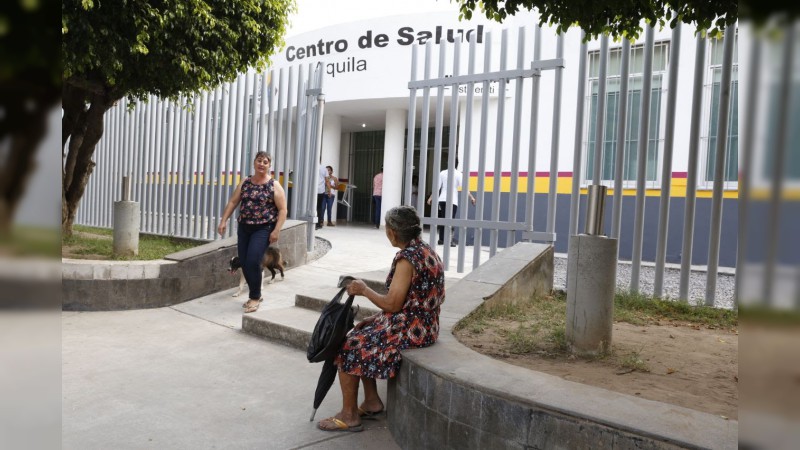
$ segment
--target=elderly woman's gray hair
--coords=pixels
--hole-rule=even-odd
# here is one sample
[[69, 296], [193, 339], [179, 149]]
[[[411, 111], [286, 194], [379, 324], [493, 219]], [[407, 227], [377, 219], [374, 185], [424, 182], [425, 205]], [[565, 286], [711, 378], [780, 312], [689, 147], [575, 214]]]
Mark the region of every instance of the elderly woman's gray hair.
[[420, 220], [415, 209], [410, 206], [400, 206], [389, 209], [385, 216], [386, 226], [390, 228], [394, 231], [396, 237], [399, 241], [407, 243], [419, 236], [422, 230], [420, 226]]

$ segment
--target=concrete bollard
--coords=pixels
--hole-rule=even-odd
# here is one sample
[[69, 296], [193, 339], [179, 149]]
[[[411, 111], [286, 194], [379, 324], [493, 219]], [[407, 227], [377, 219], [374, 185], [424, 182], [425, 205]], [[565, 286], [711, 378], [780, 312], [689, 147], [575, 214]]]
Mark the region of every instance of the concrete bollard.
[[134, 256], [138, 255], [139, 236], [141, 216], [140, 215], [140, 207], [139, 202], [129, 201], [131, 188], [128, 176], [123, 177], [122, 191], [123, 199], [114, 203], [113, 220], [113, 254], [116, 256]]
[[571, 236], [568, 252], [566, 338], [574, 354], [595, 355], [609, 352], [611, 348], [612, 336], [614, 295], [616, 287], [617, 254], [618, 240], [607, 237], [581, 234]]

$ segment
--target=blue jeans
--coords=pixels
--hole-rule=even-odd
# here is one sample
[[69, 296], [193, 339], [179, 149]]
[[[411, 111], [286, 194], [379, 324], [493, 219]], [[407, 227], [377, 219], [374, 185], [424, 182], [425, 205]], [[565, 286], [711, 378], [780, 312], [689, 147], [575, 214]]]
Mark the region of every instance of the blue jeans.
[[373, 195], [373, 207], [374, 205], [373, 214], [373, 224], [379, 227], [381, 219], [381, 210], [382, 196]]
[[328, 223], [332, 222], [331, 218], [332, 210], [333, 205], [336, 198], [335, 194], [333, 195], [323, 194], [323, 207], [326, 212], [327, 210], [327, 219]]
[[275, 224], [268, 224], [250, 225], [239, 222], [237, 231], [238, 245], [238, 254], [244, 276], [249, 288], [249, 299], [261, 299], [261, 293], [262, 273], [261, 262], [268, 246], [270, 234], [274, 230]]

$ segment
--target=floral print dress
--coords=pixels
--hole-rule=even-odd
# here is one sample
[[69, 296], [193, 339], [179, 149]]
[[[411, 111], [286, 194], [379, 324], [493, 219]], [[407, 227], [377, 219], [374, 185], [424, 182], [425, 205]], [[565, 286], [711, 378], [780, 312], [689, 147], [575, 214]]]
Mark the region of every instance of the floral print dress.
[[250, 176], [242, 183], [241, 192], [241, 198], [240, 213], [238, 217], [238, 222], [250, 225], [272, 224], [276, 223], [278, 215], [278, 209], [274, 201], [275, 180], [271, 177], [265, 184], [256, 184], [252, 182]]
[[429, 245], [417, 237], [396, 254], [386, 281], [387, 290], [391, 283], [399, 260], [406, 259], [414, 269], [409, 290], [401, 311], [395, 313], [383, 312], [377, 314], [373, 320], [360, 329], [354, 329], [349, 332], [342, 347], [335, 360], [335, 364], [343, 371], [354, 376], [385, 379], [395, 376], [399, 368], [401, 360], [400, 350], [411, 348], [420, 348], [432, 345], [438, 339], [440, 306], [445, 299], [444, 268], [440, 258]]

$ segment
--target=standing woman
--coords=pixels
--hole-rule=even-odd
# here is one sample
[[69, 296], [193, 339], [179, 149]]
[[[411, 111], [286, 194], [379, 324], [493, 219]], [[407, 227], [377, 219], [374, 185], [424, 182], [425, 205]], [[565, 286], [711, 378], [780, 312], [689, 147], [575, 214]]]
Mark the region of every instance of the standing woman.
[[255, 312], [263, 300], [261, 293], [262, 274], [261, 261], [269, 245], [278, 242], [281, 229], [287, 217], [286, 196], [281, 184], [270, 175], [271, 158], [265, 151], [258, 151], [254, 159], [254, 175], [246, 178], [237, 186], [226, 206], [217, 229], [220, 235], [225, 235], [228, 221], [237, 205], [241, 204], [238, 220], [238, 255], [242, 266], [242, 270], [249, 288], [249, 300], [243, 305], [245, 314]]
[[327, 226], [335, 226], [331, 219], [332, 209], [338, 190], [339, 179], [333, 175], [333, 170], [332, 166], [326, 166], [327, 172], [328, 174], [325, 179], [325, 185], [326, 187], [324, 199], [324, 206], [327, 213]]

